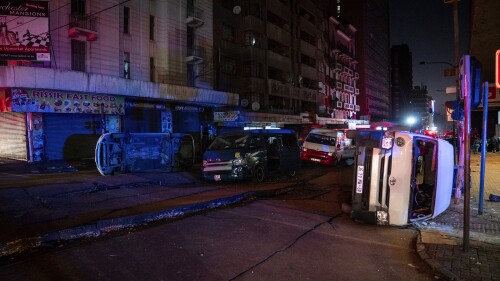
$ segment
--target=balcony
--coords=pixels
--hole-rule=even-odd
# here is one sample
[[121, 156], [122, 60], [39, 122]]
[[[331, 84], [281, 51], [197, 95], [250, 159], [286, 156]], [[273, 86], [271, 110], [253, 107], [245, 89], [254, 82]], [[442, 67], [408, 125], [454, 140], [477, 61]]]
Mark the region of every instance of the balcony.
[[202, 10], [198, 8], [193, 8], [195, 9], [189, 9], [187, 10], [186, 21], [187, 26], [192, 27], [198, 27], [204, 24], [203, 17], [203, 10]]
[[70, 15], [69, 23], [68, 36], [74, 38], [85, 37], [87, 41], [93, 41], [97, 40], [97, 36], [98, 34], [96, 26], [97, 26], [97, 22], [98, 18], [94, 16], [75, 14]]
[[359, 73], [358, 72], [354, 72], [354, 79], [359, 79]]
[[347, 84], [344, 84], [344, 91], [351, 93], [354, 93], [355, 91], [354, 87], [351, 86]]
[[334, 69], [332, 70], [335, 72], [341, 72], [343, 67], [340, 63], [337, 62], [335, 65]]
[[343, 72], [342, 70], [343, 74], [344, 74], [348, 76], [353, 76], [353, 70], [346, 66], [344, 66], [343, 68]]
[[186, 59], [186, 62], [189, 64], [197, 64], [203, 62], [206, 58], [206, 51], [204, 47], [198, 46], [191, 46], [193, 47], [188, 47]]

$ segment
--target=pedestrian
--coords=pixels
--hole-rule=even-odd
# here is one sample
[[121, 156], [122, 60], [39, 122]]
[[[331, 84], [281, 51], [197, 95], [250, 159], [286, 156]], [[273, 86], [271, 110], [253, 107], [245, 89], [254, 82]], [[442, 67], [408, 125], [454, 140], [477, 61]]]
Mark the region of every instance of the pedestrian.
[[479, 152], [481, 145], [482, 141], [480, 137], [476, 137], [478, 138], [475, 138], [473, 145], [473, 153], [476, 154]]

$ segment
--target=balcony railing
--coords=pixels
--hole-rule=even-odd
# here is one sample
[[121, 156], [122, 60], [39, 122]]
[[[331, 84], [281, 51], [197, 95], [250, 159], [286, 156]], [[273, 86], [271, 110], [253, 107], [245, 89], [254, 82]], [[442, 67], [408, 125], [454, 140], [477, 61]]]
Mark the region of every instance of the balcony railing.
[[69, 24], [69, 28], [73, 28], [74, 27], [87, 30], [87, 31], [91, 31], [95, 32], [97, 31], [96, 27], [98, 18], [97, 17], [88, 15], [72, 14], [70, 17]]
[[192, 64], [201, 63], [206, 57], [206, 51], [204, 47], [198, 46], [191, 46], [193, 47], [188, 47], [187, 52], [186, 62], [189, 63], [194, 63]]
[[187, 9], [186, 22], [186, 24], [191, 27], [198, 27], [204, 24], [203, 17], [204, 10], [197, 8]]

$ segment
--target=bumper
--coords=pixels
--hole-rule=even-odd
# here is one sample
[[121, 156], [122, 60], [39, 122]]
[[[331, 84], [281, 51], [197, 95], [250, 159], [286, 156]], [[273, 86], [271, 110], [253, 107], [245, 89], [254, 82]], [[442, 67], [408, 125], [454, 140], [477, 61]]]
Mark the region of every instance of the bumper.
[[240, 166], [239, 167], [235, 167], [230, 170], [224, 170], [216, 171], [218, 170], [206, 171], [202, 171], [202, 178], [206, 181], [236, 181], [243, 180], [249, 178], [251, 178], [251, 174], [248, 173], [247, 169], [244, 168]]
[[322, 164], [327, 165], [333, 165], [335, 156], [322, 155], [322, 154], [317, 153], [301, 152], [300, 156], [301, 160], [306, 161], [308, 161]]
[[370, 224], [385, 225], [389, 224], [389, 220], [388, 215], [386, 211], [352, 211], [351, 214], [351, 219], [364, 222]]

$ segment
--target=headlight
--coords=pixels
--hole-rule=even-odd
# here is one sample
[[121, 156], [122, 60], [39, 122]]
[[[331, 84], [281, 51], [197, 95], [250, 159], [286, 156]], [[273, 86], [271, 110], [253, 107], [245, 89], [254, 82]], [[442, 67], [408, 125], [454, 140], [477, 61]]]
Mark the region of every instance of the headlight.
[[328, 152], [328, 156], [333, 156], [334, 154], [334, 152]]
[[306, 148], [304, 147], [301, 149], [305, 152], [309, 149]]
[[378, 226], [379, 225], [387, 225], [389, 223], [388, 220], [388, 213], [385, 211], [376, 211], [376, 217]]
[[207, 166], [207, 162], [208, 164], [207, 160], [203, 160], [203, 167]]
[[241, 166], [246, 164], [246, 163], [245, 159], [241, 158], [237, 158], [239, 159], [232, 160], [234, 161], [232, 162], [234, 166]]

